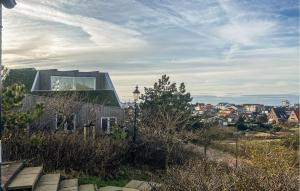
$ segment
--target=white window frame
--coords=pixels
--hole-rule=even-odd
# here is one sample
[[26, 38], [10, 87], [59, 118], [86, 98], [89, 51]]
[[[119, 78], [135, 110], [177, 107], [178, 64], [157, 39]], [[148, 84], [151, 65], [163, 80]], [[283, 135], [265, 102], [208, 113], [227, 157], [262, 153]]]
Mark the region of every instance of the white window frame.
[[107, 127], [107, 131], [106, 129], [107, 133], [110, 133], [111, 127], [110, 123], [110, 119], [114, 118], [115, 120], [115, 124], [119, 123], [117, 121], [117, 117], [113, 116], [114, 117], [101, 117], [101, 129], [103, 129], [102, 122], [103, 119], [107, 119], [108, 120]]

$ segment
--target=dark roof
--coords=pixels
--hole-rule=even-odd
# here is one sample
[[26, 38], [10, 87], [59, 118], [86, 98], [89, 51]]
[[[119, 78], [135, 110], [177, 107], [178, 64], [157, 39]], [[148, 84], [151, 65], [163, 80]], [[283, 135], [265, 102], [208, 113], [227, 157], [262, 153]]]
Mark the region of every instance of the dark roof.
[[26, 93], [29, 93], [31, 90], [32, 85], [34, 81], [37, 71], [36, 69], [32, 68], [25, 68], [23, 69], [9, 69], [8, 73], [4, 79], [3, 80], [3, 86], [6, 87], [17, 83], [18, 84], [24, 84], [25, 86]]
[[[18, 84], [24, 84], [25, 86], [26, 93], [29, 94], [44, 96], [51, 96], [55, 95], [68, 96], [76, 94], [82, 101], [85, 101], [103, 105], [108, 106], [112, 106], [121, 107], [119, 103], [118, 97], [113, 89], [108, 89], [85, 91], [31, 91], [32, 86], [34, 82], [37, 72], [37, 70], [33, 68], [26, 68], [22, 69], [9, 69], [8, 75], [4, 78], [3, 82], [3, 86], [6, 87], [17, 83]], [[98, 72], [89, 72], [89, 74], [94, 74], [96, 75], [100, 73]], [[77, 73], [79, 72], [77, 71], [73, 71]], [[84, 75], [84, 72], [80, 73]], [[58, 70], [54, 70], [52, 71], [56, 71]], [[102, 78], [102, 73], [101, 76]], [[102, 84], [101, 87], [102, 89]]]
[[275, 108], [273, 108], [274, 112], [277, 117], [277, 118], [282, 119], [287, 119], [288, 117], [286, 113], [285, 108], [279, 107]]
[[243, 106], [263, 106], [263, 104], [243, 104]]
[[300, 114], [300, 108], [297, 108], [293, 110], [296, 115], [299, 120], [300, 118], [299, 119]]

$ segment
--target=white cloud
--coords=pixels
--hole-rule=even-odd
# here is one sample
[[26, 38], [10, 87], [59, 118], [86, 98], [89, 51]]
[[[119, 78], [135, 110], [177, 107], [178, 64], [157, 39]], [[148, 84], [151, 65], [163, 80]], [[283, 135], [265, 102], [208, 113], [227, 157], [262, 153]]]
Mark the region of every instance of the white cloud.
[[64, 13], [57, 10], [53, 8], [38, 4], [33, 6], [33, 5], [27, 2], [20, 2], [16, 8], [16, 12], [32, 18], [42, 20], [59, 23], [81, 28], [85, 32], [90, 36], [89, 38], [100, 48], [106, 49], [107, 48], [114, 48], [118, 47], [131, 49], [132, 48], [139, 48], [145, 45], [147, 43], [142, 40], [142, 36], [139, 32], [121, 27], [112, 23], [93, 18], [83, 16], [79, 15], [73, 15]]
[[[92, 0], [28, 0], [20, 1], [14, 10], [4, 10], [4, 63], [9, 66], [20, 67], [54, 68], [63, 69], [98, 70], [110, 72], [121, 97], [131, 97], [131, 90], [137, 83], [143, 86], [149, 86], [163, 74], [171, 75], [172, 80], [185, 82], [189, 91], [194, 95], [201, 94], [207, 95], [276, 93], [279, 89], [284, 92], [295, 92], [294, 83], [298, 81], [297, 61], [299, 62], [298, 50], [295, 44], [298, 39], [299, 27], [293, 26], [295, 19], [273, 13], [273, 8], [284, 4], [272, 6], [257, 0], [255, 7], [244, 6], [245, 1], [185, 0], [168, 0], [162, 1], [134, 0], [114, 1]], [[284, 88], [284, 84], [292, 84]]]
[[260, 38], [263, 37], [270, 35], [273, 30], [275, 29], [276, 25], [276, 23], [271, 21], [255, 20], [248, 20], [244, 21], [243, 20], [239, 21], [233, 21], [230, 23], [226, 24], [220, 28], [219, 32], [219, 36], [224, 39], [229, 41], [231, 43], [235, 43], [243, 45], [255, 45]]

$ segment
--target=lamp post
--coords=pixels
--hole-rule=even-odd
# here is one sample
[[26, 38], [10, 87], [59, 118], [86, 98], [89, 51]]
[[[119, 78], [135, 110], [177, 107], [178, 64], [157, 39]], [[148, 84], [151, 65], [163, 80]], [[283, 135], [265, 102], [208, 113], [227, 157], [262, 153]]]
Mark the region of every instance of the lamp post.
[[240, 137], [243, 133], [243, 132], [236, 130], [238, 131], [234, 132], [235, 138], [235, 168], [238, 168], [238, 158], [239, 154], [238, 151], [239, 135]]
[[5, 8], [12, 9], [16, 4], [15, 0], [0, 0], [1, 4], [0, 5], [0, 191], [4, 190], [2, 188], [2, 135], [3, 131], [2, 116], [2, 67], [2, 29], [2, 4]]
[[134, 102], [135, 107], [134, 110], [134, 120], [133, 135], [133, 143], [137, 142], [136, 141], [137, 131], [137, 124], [136, 126], [137, 122], [137, 102], [140, 96], [140, 92], [138, 88], [138, 84], [133, 92]]

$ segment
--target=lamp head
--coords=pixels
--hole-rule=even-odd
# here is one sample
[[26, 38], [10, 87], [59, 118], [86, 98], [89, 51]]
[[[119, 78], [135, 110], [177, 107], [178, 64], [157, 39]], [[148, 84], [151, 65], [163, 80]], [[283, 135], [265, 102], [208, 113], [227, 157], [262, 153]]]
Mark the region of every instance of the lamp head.
[[137, 101], [138, 100], [140, 96], [140, 92], [138, 88], [138, 84], [133, 92], [134, 101]]
[[16, 3], [16, 1], [14, 0], [1, 0], [1, 2], [5, 8], [11, 9], [15, 7]]

